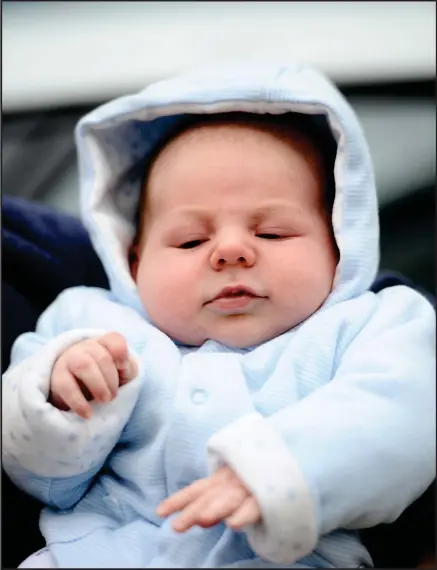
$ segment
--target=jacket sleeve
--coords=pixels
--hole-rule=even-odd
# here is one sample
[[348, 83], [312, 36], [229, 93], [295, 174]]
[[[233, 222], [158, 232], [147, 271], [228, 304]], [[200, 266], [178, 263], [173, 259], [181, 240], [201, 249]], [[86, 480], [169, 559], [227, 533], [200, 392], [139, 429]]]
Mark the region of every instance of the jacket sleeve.
[[410, 503], [423, 493], [435, 477], [435, 407], [435, 313], [428, 301], [412, 290], [401, 286], [378, 293], [378, 308], [367, 324], [346, 350], [331, 382], [316, 390], [289, 409], [285, 409], [267, 418], [257, 414], [244, 416], [211, 437], [208, 448], [211, 468], [215, 470], [222, 464], [229, 464], [257, 499], [262, 513], [262, 522], [246, 529], [251, 546], [262, 556], [277, 563], [292, 563], [311, 552], [315, 547], [320, 536], [339, 528], [356, 529], [394, 521]]
[[[60, 508], [69, 508], [82, 497], [114, 447], [133, 410], [139, 394], [141, 373], [131, 382], [120, 388], [117, 397], [108, 404], [93, 403], [93, 416], [85, 421], [73, 412], [60, 411], [47, 401], [50, 387], [51, 370], [58, 356], [69, 346], [85, 339], [100, 336], [110, 331], [98, 329], [84, 329], [74, 328], [75, 316], [80, 312], [81, 296], [75, 288], [62, 293], [42, 315], [37, 323], [36, 332], [24, 334], [18, 338], [13, 347], [10, 366], [3, 376], [2, 397], [2, 454], [4, 470], [18, 486], [48, 505]], [[135, 359], [135, 355], [129, 348], [131, 354]]]

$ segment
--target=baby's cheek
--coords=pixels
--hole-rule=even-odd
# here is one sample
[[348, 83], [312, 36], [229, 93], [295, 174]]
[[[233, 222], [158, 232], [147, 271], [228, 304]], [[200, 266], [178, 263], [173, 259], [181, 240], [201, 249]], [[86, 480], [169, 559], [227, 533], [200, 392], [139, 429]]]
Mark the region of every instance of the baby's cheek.
[[146, 310], [154, 322], [159, 326], [166, 329], [173, 324], [173, 327], [179, 321], [190, 321], [193, 317], [193, 313], [195, 304], [195, 296], [196, 284], [193, 280], [192, 276], [188, 274], [180, 264], [171, 264], [171, 266], [161, 266], [148, 273], [145, 271], [144, 280], [141, 284], [141, 289], [140, 294]]
[[309, 242], [303, 243], [293, 249], [287, 263], [277, 263], [269, 275], [270, 282], [275, 293], [275, 300], [278, 307], [282, 307], [281, 319], [290, 321], [289, 325], [294, 325], [308, 317], [318, 308], [329, 293], [331, 276], [324, 257], [319, 250]]

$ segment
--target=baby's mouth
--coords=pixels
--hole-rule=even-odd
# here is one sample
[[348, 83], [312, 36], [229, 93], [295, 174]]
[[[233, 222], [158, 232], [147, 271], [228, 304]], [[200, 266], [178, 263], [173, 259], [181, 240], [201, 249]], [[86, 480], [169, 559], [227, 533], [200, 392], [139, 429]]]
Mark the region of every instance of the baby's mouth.
[[236, 298], [247, 297], [254, 298], [259, 297], [253, 290], [247, 287], [237, 285], [239, 286], [232, 286], [226, 287], [219, 292], [211, 301], [212, 302], [221, 299], [231, 299]]
[[253, 304], [266, 297], [257, 294], [254, 290], [242, 285], [238, 285], [236, 286], [230, 286], [223, 289], [213, 298], [209, 302], [205, 303], [214, 310], [220, 313], [231, 314], [236, 314], [245, 313], [250, 310]]

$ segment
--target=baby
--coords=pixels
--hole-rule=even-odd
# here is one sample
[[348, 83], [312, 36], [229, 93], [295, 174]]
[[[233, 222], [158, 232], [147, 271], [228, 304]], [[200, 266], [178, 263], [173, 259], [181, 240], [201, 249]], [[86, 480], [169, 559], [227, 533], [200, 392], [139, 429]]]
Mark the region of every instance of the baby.
[[10, 477], [21, 487], [47, 504], [40, 525], [48, 547], [23, 563], [22, 567], [355, 567], [372, 565], [355, 529], [393, 521], [435, 478], [435, 321], [432, 307], [417, 293], [401, 286], [374, 294], [369, 291], [378, 265], [377, 200], [368, 152], [353, 113], [336, 89], [315, 71], [292, 65], [230, 68], [199, 72], [153, 85], [140, 94], [107, 104], [83, 119], [76, 130], [82, 175], [82, 215], [110, 279], [111, 291], [81, 287], [65, 291], [42, 316], [35, 331], [16, 340], [11, 367], [3, 379], [3, 463]]

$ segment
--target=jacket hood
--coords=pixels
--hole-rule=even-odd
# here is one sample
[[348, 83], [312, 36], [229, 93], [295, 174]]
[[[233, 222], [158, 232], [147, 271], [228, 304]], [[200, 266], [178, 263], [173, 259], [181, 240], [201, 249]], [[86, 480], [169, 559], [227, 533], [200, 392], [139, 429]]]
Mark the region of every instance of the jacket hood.
[[335, 197], [332, 214], [332, 224], [340, 256], [331, 293], [325, 302], [324, 307], [358, 296], [368, 289], [375, 278], [379, 262], [379, 230], [377, 197], [370, 154], [361, 128], [353, 110], [335, 86], [324, 76], [310, 67], [298, 64], [226, 65], [201, 69], [152, 84], [137, 94], [121, 97], [94, 110], [79, 121], [75, 132], [79, 163], [81, 215], [96, 250], [107, 273], [112, 292], [120, 302], [136, 309], [147, 318], [129, 270], [128, 250], [135, 234], [135, 219], [145, 164], [160, 143], [190, 114], [208, 114], [241, 111], [260, 114], [302, 113], [319, 122], [335, 142], [337, 148], [334, 171], [335, 183]]

